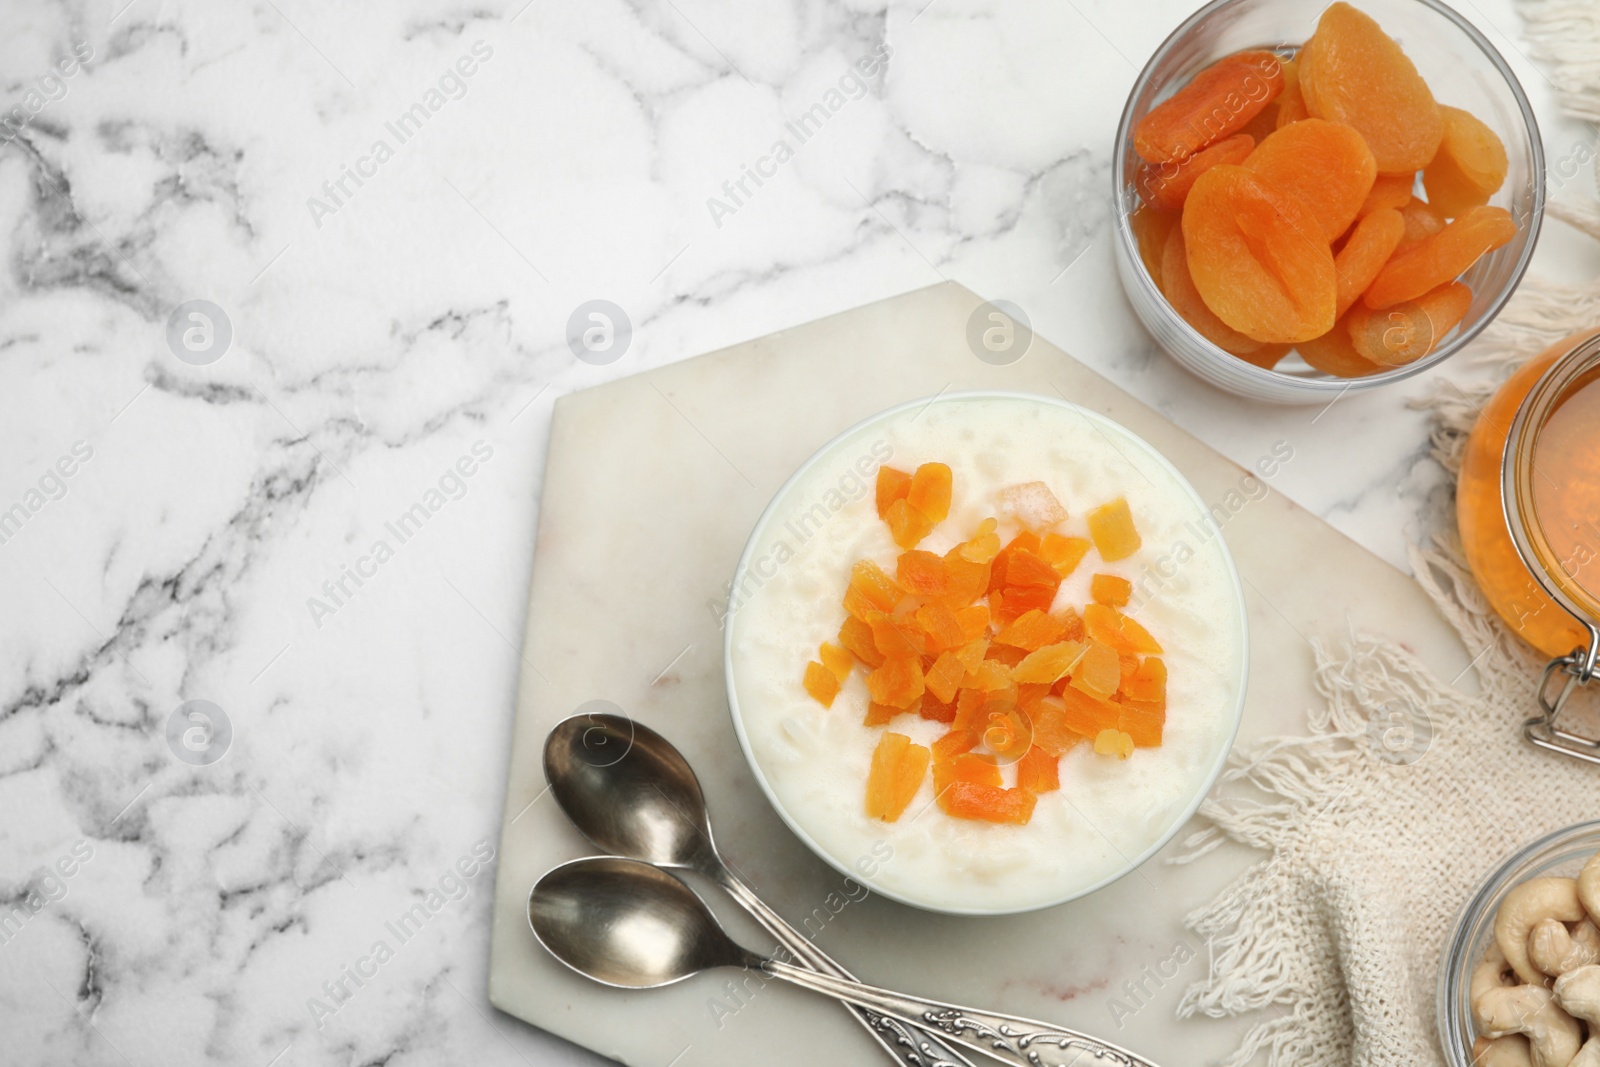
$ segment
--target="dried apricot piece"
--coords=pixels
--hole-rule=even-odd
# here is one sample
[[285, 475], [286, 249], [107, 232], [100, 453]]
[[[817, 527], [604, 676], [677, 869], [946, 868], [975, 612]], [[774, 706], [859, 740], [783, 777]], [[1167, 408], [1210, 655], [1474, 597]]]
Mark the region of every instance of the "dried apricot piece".
[[956, 782], [939, 794], [939, 806], [952, 817], [1001, 823], [1026, 824], [1030, 819], [1036, 803], [1034, 794], [1019, 788], [1006, 789], [976, 783]]
[[964, 644], [984, 637], [988, 629], [990, 617], [987, 605], [975, 604], [957, 610], [954, 615], [961, 630]]
[[1368, 307], [1379, 310], [1421, 297], [1458, 277], [1484, 254], [1509, 242], [1517, 232], [1516, 224], [1506, 209], [1489, 206], [1478, 206], [1469, 209], [1437, 233], [1411, 248], [1398, 252], [1380, 272], [1364, 295], [1363, 301]]
[[1218, 165], [1199, 177], [1190, 193], [1182, 223], [1190, 276], [1207, 306], [1228, 326], [1262, 342], [1292, 344], [1325, 333], [1335, 318], [1336, 285], [1332, 254], [1318, 221], [1300, 201], [1241, 166]]
[[1323, 11], [1316, 30], [1299, 53], [1299, 82], [1310, 116], [1353, 126], [1368, 143], [1380, 174], [1403, 174], [1423, 168], [1433, 159], [1443, 137], [1443, 118], [1429, 88], [1401, 47], [1368, 15], [1341, 1]]
[[898, 556], [895, 580], [900, 589], [924, 597], [940, 597], [946, 594], [949, 578], [948, 571], [942, 556], [922, 550], [910, 550]]
[[1097, 573], [1091, 578], [1091, 595], [1096, 602], [1116, 607], [1125, 606], [1131, 598], [1132, 584], [1128, 579], [1109, 574]]
[[1082, 658], [1071, 674], [1071, 686], [1098, 700], [1108, 700], [1116, 693], [1121, 681], [1121, 674], [1118, 654], [1112, 647], [1097, 640], [1091, 640], [1084, 652]]
[[953, 701], [941, 701], [930, 692], [925, 692], [918, 709], [921, 717], [928, 720], [949, 723], [953, 721], [956, 713], [956, 708]]
[[1189, 269], [1186, 243], [1182, 229], [1177, 227], [1170, 235], [1161, 262], [1159, 286], [1168, 303], [1176, 313], [1208, 341], [1227, 352], [1241, 356], [1254, 353], [1265, 347], [1263, 343], [1231, 327], [1212, 311], [1196, 288]]
[[1405, 232], [1405, 219], [1398, 210], [1385, 208], [1370, 213], [1358, 221], [1335, 259], [1337, 282], [1337, 314], [1341, 317], [1355, 304], [1393, 254]]
[[870, 817], [892, 822], [899, 818], [914, 797], [927, 773], [932, 753], [925, 747], [912, 743], [908, 736], [886, 731], [874, 750], [866, 790], [866, 813]]
[[1464, 317], [1472, 302], [1472, 291], [1460, 282], [1449, 282], [1419, 297], [1377, 311], [1360, 304], [1351, 310], [1347, 326], [1355, 350], [1364, 358], [1388, 367], [1405, 365], [1426, 356]]
[[991, 645], [985, 657], [998, 662], [1013, 669], [1028, 654], [1027, 650], [1017, 647], [996, 643]]
[[1358, 218], [1364, 217], [1376, 211], [1388, 208], [1398, 210], [1407, 205], [1412, 199], [1415, 186], [1415, 173], [1396, 175], [1378, 175], [1358, 214]]
[[1162, 742], [1166, 713], [1164, 707], [1151, 703], [1128, 701], [1120, 705], [1119, 731], [1128, 736], [1135, 747], [1158, 747]]
[[934, 763], [949, 760], [959, 754], [970, 750], [976, 743], [976, 739], [967, 731], [953, 729], [936, 740], [931, 747]]
[[960, 555], [962, 546], [958, 546], [945, 555], [944, 560], [947, 584], [943, 599], [952, 605], [965, 606], [984, 595], [991, 585], [992, 564], [988, 562], [975, 562]]
[[1281, 92], [1283, 85], [1282, 64], [1275, 54], [1265, 51], [1244, 51], [1223, 58], [1197, 73], [1187, 84], [1162, 103], [1151, 109], [1134, 128], [1134, 149], [1146, 162], [1157, 163], [1191, 156], [1209, 144], [1243, 129]]
[[1508, 157], [1503, 143], [1496, 133], [1479, 119], [1464, 110], [1442, 105], [1443, 137], [1437, 153], [1424, 170], [1423, 181], [1429, 203], [1447, 217], [1455, 217], [1472, 207], [1485, 204], [1504, 182], [1508, 169]]
[[840, 681], [823, 663], [813, 661], [807, 663], [804, 676], [804, 687], [811, 696], [826, 707], [831, 707], [840, 690]]
[[954, 650], [954, 654], [963, 664], [969, 672], [974, 671], [985, 659], [989, 644], [987, 638], [978, 638], [959, 648]]
[[[1243, 128], [1242, 133], [1249, 135], [1257, 145], [1278, 128], [1297, 118], [1305, 118], [1303, 103], [1299, 98], [1297, 65], [1293, 57], [1280, 60], [1283, 83], [1282, 91], [1253, 119]], [[1292, 101], [1299, 103], [1298, 111], [1290, 120], [1284, 121], [1284, 109]]]
[[1133, 738], [1118, 727], [1102, 730], [1095, 738], [1094, 751], [1101, 755], [1112, 755], [1124, 760], [1130, 758], [1135, 746]]
[[1032, 728], [1027, 718], [1017, 707], [1008, 707], [1003, 710], [990, 713], [982, 735], [983, 742], [1000, 757], [1009, 761], [1013, 761], [1025, 754], [1032, 744]]
[[1086, 629], [1080, 615], [1069, 607], [1053, 615], [1066, 627], [1065, 639], [1083, 642], [1086, 635]]
[[992, 659], [987, 659], [964, 677], [962, 683], [963, 687], [985, 692], [1002, 690], [1010, 686], [1013, 680], [1011, 669], [1005, 664]]
[[936, 793], [942, 793], [951, 785], [957, 782], [972, 783], [1000, 787], [1003, 781], [1000, 769], [992, 755], [965, 752], [956, 755], [945, 761], [933, 763], [933, 780]]
[[872, 701], [898, 708], [910, 708], [925, 692], [924, 676], [920, 660], [914, 657], [905, 656], [890, 658], [866, 678]]
[[1031, 610], [1048, 611], [1053, 605], [1056, 589], [1043, 586], [1013, 586], [990, 594], [991, 615], [1001, 624], [1005, 625]]
[[851, 614], [842, 624], [838, 635], [840, 643], [858, 659], [869, 667], [877, 667], [883, 663], [885, 657], [877, 649], [870, 624]]
[[948, 515], [952, 496], [953, 478], [951, 468], [943, 463], [931, 462], [920, 465], [913, 474], [906, 499], [908, 504], [935, 525], [943, 521]]
[[1141, 261], [1152, 281], [1160, 285], [1161, 259], [1169, 234], [1179, 225], [1180, 217], [1177, 213], [1161, 211], [1147, 204], [1142, 204], [1129, 217], [1129, 224], [1136, 241]]
[[1072, 729], [1067, 722], [1064, 700], [1060, 697], [1052, 695], [1041, 699], [1030, 706], [1029, 712], [1032, 722], [1034, 747], [1058, 757], [1084, 740], [1084, 735]]
[[1085, 606], [1084, 616], [1087, 632], [1092, 639], [1108, 645], [1117, 652], [1142, 655], [1163, 653], [1163, 648], [1145, 628], [1129, 617], [1104, 604], [1092, 603]]
[[1087, 517], [1091, 538], [1102, 559], [1113, 562], [1126, 558], [1138, 551], [1143, 543], [1134, 524], [1126, 497], [1119, 498], [1092, 510]]
[[924, 679], [927, 692], [942, 702], [948, 703], [954, 700], [959, 687], [968, 672], [966, 667], [953, 652], [945, 651], [939, 655], [932, 666], [926, 670]]
[[1025, 549], [1018, 549], [1008, 558], [1005, 582], [1006, 588], [1023, 587], [1036, 587], [1047, 588], [1053, 592], [1060, 585], [1061, 577], [1049, 563], [1040, 556]]
[[1038, 553], [1042, 542], [1037, 535], [1024, 530], [1007, 543], [996, 556], [991, 565], [988, 591], [992, 592], [996, 589], [1004, 587], [1007, 583], [1006, 574], [1010, 559], [1013, 554], [1020, 552]]
[[1131, 678], [1126, 681], [1122, 688], [1123, 695], [1129, 700], [1148, 703], [1158, 703], [1164, 708], [1166, 699], [1167, 671], [1163, 660], [1152, 656], [1143, 659]]
[[1017, 762], [1017, 787], [1036, 794], [1060, 789], [1059, 768], [1059, 758], [1035, 744]]
[[1094, 739], [1102, 730], [1118, 727], [1120, 720], [1120, 707], [1116, 703], [1098, 699], [1071, 685], [1066, 685], [1059, 696], [1062, 708], [1063, 720], [1069, 730], [1083, 738]]
[[1045, 535], [1039, 544], [1039, 555], [1049, 563], [1059, 576], [1064, 578], [1073, 572], [1091, 547], [1091, 542], [1086, 539], [1051, 533]]
[[1271, 134], [1252, 152], [1242, 165], [1278, 188], [1300, 199], [1320, 225], [1323, 237], [1330, 242], [1344, 232], [1355, 219], [1374, 182], [1377, 167], [1363, 136], [1349, 125], [1312, 118], [1295, 122]]
[[1045, 482], [1035, 481], [1004, 487], [1000, 493], [1003, 510], [1025, 528], [1034, 531], [1040, 531], [1056, 525], [1068, 518], [1068, 512]]
[[1442, 230], [1446, 224], [1444, 216], [1425, 201], [1412, 197], [1400, 210], [1406, 226], [1405, 233], [1397, 247], [1397, 252], [1405, 251]]
[[903, 549], [911, 549], [921, 542], [933, 528], [934, 523], [924, 514], [910, 505], [905, 498], [891, 503], [885, 514], [885, 520], [890, 529], [891, 535], [896, 544]]
[[915, 624], [922, 632], [925, 638], [924, 644], [927, 654], [933, 654], [962, 645], [972, 638], [968, 635], [957, 613], [941, 601], [933, 601], [918, 608], [914, 615]]
[[867, 726], [880, 726], [888, 724], [898, 715], [906, 713], [908, 709], [884, 704], [873, 701], [869, 701], [867, 710], [862, 723]]
[[1310, 117], [1297, 76], [1294, 85], [1287, 85], [1277, 101], [1278, 105], [1273, 130], [1281, 129]]
[[866, 619], [875, 612], [892, 612], [903, 597], [904, 592], [892, 578], [871, 560], [863, 559], [853, 565], [843, 604], [851, 615], [861, 619]]
[[841, 685], [847, 680], [854, 667], [854, 657], [849, 649], [824, 641], [819, 648], [819, 659]]
[[1066, 628], [1062, 622], [1042, 611], [1032, 610], [1009, 623], [995, 638], [996, 642], [1032, 651], [1059, 641], [1064, 637]]
[[1078, 642], [1064, 641], [1037, 649], [1029, 653], [1011, 672], [1012, 679], [1019, 683], [1052, 683], [1071, 672], [1078, 664], [1084, 655], [1084, 646]]
[[1354, 347], [1348, 327], [1348, 315], [1336, 322], [1332, 329], [1320, 337], [1297, 345], [1297, 350], [1308, 365], [1324, 373], [1343, 378], [1355, 378], [1383, 372], [1388, 369], [1361, 356]]
[[1172, 212], [1180, 211], [1194, 182], [1201, 173], [1215, 165], [1243, 163], [1255, 147], [1256, 139], [1246, 132], [1225, 138], [1186, 158], [1143, 164], [1135, 176], [1135, 187], [1142, 198], [1158, 210]]
[[885, 519], [890, 505], [896, 501], [905, 499], [911, 484], [911, 474], [885, 466], [880, 466], [877, 474], [875, 499], [877, 514], [880, 519]]
[[1001, 549], [1001, 542], [996, 532], [997, 522], [993, 517], [984, 519], [972, 537], [957, 547], [957, 555], [965, 561], [982, 564], [991, 562]]

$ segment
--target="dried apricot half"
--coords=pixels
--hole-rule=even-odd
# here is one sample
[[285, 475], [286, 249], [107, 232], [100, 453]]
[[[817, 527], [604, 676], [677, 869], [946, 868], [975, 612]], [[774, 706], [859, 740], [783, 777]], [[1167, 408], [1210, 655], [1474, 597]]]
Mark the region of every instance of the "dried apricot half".
[[1169, 236], [1161, 263], [1160, 288], [1173, 310], [1208, 341], [1227, 352], [1241, 356], [1252, 354], [1265, 347], [1263, 343], [1229, 326], [1212, 311], [1196, 288], [1189, 270], [1184, 234], [1181, 228], [1174, 228]]
[[1503, 142], [1486, 124], [1468, 112], [1450, 106], [1441, 106], [1443, 117], [1443, 137], [1438, 152], [1424, 170], [1423, 181], [1429, 203], [1447, 217], [1456, 217], [1472, 207], [1485, 204], [1504, 182], [1508, 169], [1508, 158]]
[[1348, 327], [1348, 315], [1336, 322], [1333, 328], [1320, 337], [1304, 342], [1297, 346], [1297, 350], [1306, 363], [1317, 370], [1340, 378], [1355, 378], [1380, 373], [1388, 368], [1366, 359], [1354, 347]]
[[1135, 178], [1136, 189], [1145, 201], [1160, 210], [1170, 212], [1180, 211], [1195, 180], [1210, 167], [1223, 163], [1241, 164], [1250, 156], [1256, 145], [1255, 139], [1248, 134], [1236, 134], [1221, 140], [1186, 158], [1142, 165]]
[[1190, 193], [1182, 221], [1190, 274], [1205, 303], [1225, 324], [1259, 341], [1292, 344], [1320, 335], [1330, 328], [1335, 318], [1337, 287], [1332, 253], [1318, 221], [1304, 205], [1242, 166], [1218, 165], [1200, 176]]
[[1370, 308], [1379, 310], [1421, 297], [1458, 277], [1484, 254], [1509, 242], [1518, 230], [1509, 212], [1500, 207], [1478, 206], [1469, 209], [1437, 233], [1409, 249], [1397, 253], [1379, 273], [1363, 297], [1363, 302]]
[[1460, 282], [1449, 282], [1419, 297], [1377, 311], [1360, 304], [1352, 309], [1348, 318], [1348, 327], [1354, 348], [1363, 358], [1387, 366], [1402, 366], [1421, 358], [1433, 350], [1441, 339], [1461, 321], [1472, 303], [1472, 291]]
[[1275, 54], [1267, 51], [1246, 51], [1227, 56], [1199, 72], [1182, 89], [1147, 113], [1134, 130], [1134, 149], [1146, 162], [1157, 163], [1191, 156], [1206, 146], [1243, 129], [1281, 92], [1283, 85], [1282, 63]]
[[1334, 3], [1321, 14], [1316, 31], [1298, 54], [1299, 85], [1310, 116], [1353, 126], [1371, 149], [1379, 174], [1403, 174], [1423, 168], [1433, 159], [1443, 137], [1443, 117], [1428, 86], [1404, 51], [1371, 17], [1345, 2]]
[[1405, 219], [1397, 209], [1383, 208], [1362, 217], [1355, 226], [1334, 260], [1337, 282], [1337, 315], [1341, 317], [1355, 304], [1393, 254], [1405, 233]]
[[1290, 124], [1267, 137], [1243, 162], [1245, 167], [1301, 201], [1319, 222], [1324, 239], [1331, 241], [1346, 231], [1356, 218], [1376, 179], [1376, 165], [1372, 154], [1360, 133], [1347, 124], [1316, 119], [1308, 119]]

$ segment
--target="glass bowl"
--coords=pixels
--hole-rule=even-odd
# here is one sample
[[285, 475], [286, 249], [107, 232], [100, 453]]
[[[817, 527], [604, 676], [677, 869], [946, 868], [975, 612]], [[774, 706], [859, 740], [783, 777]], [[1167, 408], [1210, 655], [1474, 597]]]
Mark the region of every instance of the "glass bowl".
[[1329, 0], [1213, 0], [1180, 25], [1155, 52], [1133, 87], [1119, 123], [1114, 161], [1116, 212], [1115, 256], [1120, 279], [1136, 314], [1160, 346], [1189, 371], [1224, 390], [1252, 399], [1281, 403], [1324, 403], [1348, 391], [1372, 389], [1416, 375], [1457, 353], [1493, 320], [1520, 282], [1537, 242], [1545, 202], [1545, 160], [1536, 119], [1522, 88], [1502, 56], [1474, 26], [1440, 0], [1360, 0], [1355, 4], [1401, 43], [1439, 101], [1470, 111], [1494, 130], [1506, 146], [1509, 168], [1505, 182], [1490, 202], [1511, 211], [1519, 230], [1510, 243], [1483, 257], [1462, 278], [1474, 295], [1464, 320], [1428, 355], [1408, 365], [1363, 378], [1338, 378], [1313, 369], [1292, 351], [1272, 371], [1254, 366], [1208, 342], [1172, 310], [1143, 264], [1129, 218], [1140, 202], [1133, 182], [1141, 161], [1132, 146], [1132, 131], [1145, 115], [1211, 62], [1242, 49], [1269, 49], [1286, 59], [1310, 36]]
[[1532, 878], [1544, 876], [1573, 877], [1600, 848], [1600, 821], [1590, 821], [1562, 829], [1532, 842], [1510, 857], [1490, 875], [1466, 905], [1445, 947], [1441, 962], [1437, 998], [1437, 1023], [1446, 1063], [1453, 1067], [1471, 1067], [1471, 1046], [1478, 1035], [1472, 1021], [1469, 988], [1473, 970], [1493, 939], [1493, 923], [1500, 904], [1510, 889]]
[[[734, 573], [724, 631], [723, 657], [729, 707], [737, 737], [758, 786], [786, 825], [810, 850], [841, 873], [889, 899], [928, 911], [968, 916], [1017, 914], [1054, 906], [1088, 895], [1131, 873], [1173, 839], [1194, 814], [1224, 768], [1242, 719], [1249, 669], [1248, 613], [1234, 559], [1208, 506], [1181, 472], [1155, 447], [1118, 422], [1063, 399], [1020, 392], [974, 390], [918, 399], [883, 411], [840, 433], [805, 461], [777, 492], [755, 525]], [[1212, 620], [1213, 631], [1238, 660], [1230, 665], [1217, 731], [1204, 750], [1192, 750], [1194, 773], [1185, 783], [1185, 792], [1146, 820], [1152, 831], [1137, 846], [1112, 844], [1101, 873], [1007, 897], [998, 890], [977, 903], [952, 901], [939, 882], [888, 876], [889, 861], [901, 848], [913, 853], [939, 838], [914, 818], [878, 825], [867, 835], [840, 834], [789, 774], [787, 788], [778, 779], [787, 767], [760, 738], [783, 726], [782, 705], [755, 683], [765, 673], [744, 670], [749, 656], [762, 654], [760, 598], [785, 606], [772, 616], [794, 629], [806, 625], [805, 604], [818, 600], [834, 608], [848, 573], [835, 574], [838, 584], [785, 581], [787, 560], [797, 558], [810, 539], [822, 540], [828, 530], [808, 525], [830, 488], [842, 491], [836, 521], [877, 523], [872, 487], [877, 465], [897, 453], [880, 451], [907, 423], [926, 426], [943, 408], [997, 404], [1021, 426], [1030, 408], [1084, 420], [1086, 433], [1104, 440], [1128, 473], [1167, 490], [1189, 515], [1185, 536], [1215, 555], [1227, 601]], [[1065, 472], [1042, 465], [1038, 475], [1062, 479]], [[837, 770], [817, 769], [819, 782]], [[795, 648], [799, 664], [810, 650]], [[1171, 557], [1163, 556], [1157, 566], [1165, 569]]]

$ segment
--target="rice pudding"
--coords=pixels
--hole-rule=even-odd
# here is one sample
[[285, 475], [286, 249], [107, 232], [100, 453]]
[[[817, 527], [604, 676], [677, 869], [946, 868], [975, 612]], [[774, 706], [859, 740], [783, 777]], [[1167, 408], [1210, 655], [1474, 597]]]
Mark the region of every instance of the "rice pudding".
[[1133, 869], [1172, 836], [1212, 783], [1235, 734], [1242, 703], [1247, 641], [1238, 581], [1220, 533], [1193, 489], [1149, 445], [1116, 424], [1064, 402], [1019, 394], [958, 394], [892, 409], [848, 431], [812, 458], [780, 492], [752, 534], [732, 590], [725, 631], [730, 700], [741, 743], [780, 814], [825, 859], [878, 892], [910, 904], [953, 913], [1003, 913], [1042, 907], [1078, 897]]

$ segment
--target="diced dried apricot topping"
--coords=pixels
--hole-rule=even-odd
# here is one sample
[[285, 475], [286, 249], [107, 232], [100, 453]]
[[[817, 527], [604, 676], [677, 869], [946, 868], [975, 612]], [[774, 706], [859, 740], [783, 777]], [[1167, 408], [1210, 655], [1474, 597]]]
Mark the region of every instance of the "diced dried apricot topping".
[[841, 685], [845, 682], [853, 670], [855, 657], [847, 648], [824, 641], [819, 647], [819, 659]]
[[1241, 166], [1219, 165], [1198, 177], [1184, 209], [1182, 227], [1191, 277], [1207, 306], [1227, 325], [1259, 341], [1291, 344], [1320, 335], [1331, 326], [1335, 317], [1336, 285], [1332, 254], [1319, 222], [1302, 202]]
[[905, 498], [892, 502], [885, 515], [885, 520], [890, 529], [891, 536], [897, 545], [903, 549], [914, 548], [932, 531], [934, 524], [926, 515], [909, 505]]
[[838, 635], [840, 644], [849, 649], [854, 656], [869, 667], [877, 667], [883, 663], [885, 657], [877, 650], [871, 627], [868, 623], [851, 614], [842, 624]]
[[1423, 171], [1423, 179], [1428, 201], [1447, 217], [1456, 217], [1473, 207], [1485, 204], [1504, 182], [1508, 169], [1508, 158], [1503, 142], [1486, 124], [1466, 111], [1442, 105], [1443, 135], [1438, 151]]
[[1071, 672], [1079, 663], [1085, 652], [1084, 646], [1074, 641], [1065, 641], [1045, 646], [1029, 653], [1012, 671], [1012, 678], [1019, 683], [1052, 683]]
[[1194, 182], [1201, 173], [1215, 165], [1243, 163], [1255, 148], [1256, 139], [1247, 132], [1222, 139], [1190, 157], [1142, 165], [1135, 177], [1135, 187], [1145, 202], [1162, 211], [1177, 212], [1181, 209]]
[[1125, 760], [1131, 757], [1135, 746], [1133, 739], [1130, 735], [1118, 728], [1102, 730], [1095, 738], [1094, 749], [1098, 755], [1112, 755]]
[[1059, 576], [1065, 578], [1073, 572], [1091, 547], [1091, 542], [1085, 538], [1064, 536], [1059, 534], [1052, 533], [1044, 536], [1039, 546], [1039, 555], [1049, 563]]
[[1160, 288], [1170, 306], [1205, 339], [1225, 351], [1242, 356], [1252, 355], [1264, 348], [1264, 343], [1232, 328], [1212, 311], [1196, 287], [1189, 269], [1186, 243], [1182, 229], [1177, 227], [1170, 235], [1161, 261]]
[[853, 565], [844, 601], [847, 611], [855, 617], [865, 620], [875, 612], [882, 613], [893, 612], [905, 593], [875, 562], [863, 559]]
[[1298, 54], [1299, 82], [1310, 116], [1353, 126], [1367, 142], [1381, 174], [1403, 174], [1423, 168], [1433, 159], [1443, 136], [1443, 118], [1430, 90], [1400, 46], [1368, 15], [1341, 1], [1324, 10], [1315, 32]]
[[1098, 700], [1107, 700], [1115, 694], [1121, 682], [1121, 673], [1118, 654], [1112, 647], [1097, 640], [1091, 640], [1085, 650], [1081, 660], [1071, 673], [1071, 686]]
[[1122, 688], [1123, 695], [1130, 701], [1158, 704], [1165, 708], [1166, 696], [1167, 672], [1163, 659], [1154, 657], [1148, 657], [1142, 660], [1132, 677], [1125, 682]]
[[993, 756], [969, 752], [955, 755], [946, 761], [935, 761], [933, 765], [934, 790], [941, 794], [954, 783], [961, 782], [1001, 787], [1003, 783], [1001, 771]]
[[807, 663], [804, 678], [804, 687], [811, 696], [826, 707], [831, 707], [840, 690], [840, 682], [830, 670], [821, 663], [813, 661]]
[[964, 687], [984, 692], [1001, 690], [1010, 686], [1013, 681], [1011, 669], [1004, 664], [992, 659], [987, 659], [965, 677], [962, 683]]
[[880, 519], [886, 519], [889, 507], [896, 501], [905, 499], [909, 491], [911, 483], [911, 474], [885, 466], [880, 466], [877, 476], [875, 501], [877, 513]]
[[982, 733], [982, 741], [997, 755], [1008, 760], [1015, 760], [1024, 754], [1032, 744], [1032, 732], [1031, 721], [1018, 709], [1014, 707], [991, 713]]
[[1455, 279], [1484, 254], [1509, 242], [1516, 235], [1516, 224], [1507, 210], [1491, 206], [1478, 206], [1469, 209], [1438, 232], [1413, 247], [1397, 253], [1380, 272], [1362, 299], [1368, 307], [1379, 310], [1418, 298]]
[[892, 822], [899, 818], [915, 796], [927, 774], [931, 755], [926, 747], [912, 743], [908, 736], [886, 731], [874, 751], [866, 789], [866, 813], [870, 817]]
[[1035, 744], [1017, 763], [1017, 783], [1019, 788], [1034, 794], [1058, 790], [1060, 786], [1059, 769], [1059, 755], [1054, 755]]
[[946, 723], [953, 723], [956, 713], [956, 704], [952, 701], [941, 701], [932, 692], [925, 692], [918, 709], [921, 717], [928, 720]]
[[1004, 789], [976, 783], [956, 782], [939, 794], [939, 805], [947, 814], [958, 818], [1024, 825], [1030, 820], [1036, 803], [1035, 794], [1019, 788]]
[[899, 708], [910, 708], [925, 692], [925, 681], [920, 660], [914, 657], [891, 657], [881, 666], [868, 675], [867, 682], [871, 698], [876, 702]]
[[974, 600], [983, 596], [990, 586], [992, 566], [991, 562], [976, 562], [962, 557], [960, 545], [944, 557], [948, 585], [943, 599], [954, 605], [969, 605]]
[[1196, 74], [1190, 82], [1144, 116], [1134, 129], [1134, 149], [1146, 162], [1157, 163], [1189, 157], [1206, 146], [1245, 128], [1283, 89], [1283, 66], [1275, 54], [1265, 51], [1246, 51], [1227, 56]]
[[1364, 358], [1388, 367], [1405, 365], [1427, 355], [1464, 317], [1472, 302], [1472, 291], [1460, 282], [1448, 282], [1422, 296], [1377, 311], [1362, 304], [1352, 308], [1348, 318], [1348, 328], [1354, 348]]
[[1115, 562], [1128, 557], [1140, 549], [1142, 540], [1134, 524], [1130, 508], [1125, 498], [1120, 498], [1092, 510], [1088, 516], [1090, 535], [1100, 556], [1108, 562]]
[[1370, 213], [1359, 220], [1335, 258], [1335, 269], [1337, 277], [1337, 316], [1342, 317], [1356, 303], [1392, 255], [1405, 233], [1405, 219], [1397, 209], [1385, 208]]
[[991, 644], [986, 654], [986, 658], [1003, 664], [1009, 668], [1013, 668], [1023, 660], [1028, 653], [1025, 649], [996, 642]]
[[969, 643], [985, 636], [990, 622], [990, 612], [985, 604], [972, 604], [956, 611], [955, 616], [961, 631], [963, 644]]
[[869, 620], [875, 646], [879, 653], [888, 658], [905, 657], [915, 658], [927, 653], [926, 637], [919, 628], [915, 626], [914, 619], [909, 620], [875, 612]]
[[1275, 187], [1299, 199], [1319, 223], [1324, 240], [1331, 241], [1343, 233], [1356, 218], [1376, 178], [1376, 163], [1361, 134], [1348, 124], [1308, 118], [1283, 127], [1266, 138], [1244, 161], [1244, 166]]
[[931, 747], [934, 763], [952, 760], [958, 754], [969, 751], [976, 743], [976, 738], [967, 730], [952, 730], [934, 741]]
[[1030, 706], [1029, 713], [1032, 722], [1033, 742], [1035, 747], [1058, 757], [1085, 739], [1085, 735], [1068, 724], [1064, 699], [1053, 695], [1042, 698]]
[[935, 526], [948, 516], [952, 498], [953, 476], [950, 466], [942, 463], [933, 462], [921, 464], [913, 474], [908, 492], [907, 503]]
[[957, 553], [961, 559], [978, 564], [986, 564], [993, 560], [1001, 548], [1000, 538], [996, 532], [998, 522], [993, 518], [986, 518], [981, 524], [973, 536], [958, 546]]
[[1048, 611], [1054, 603], [1055, 588], [1043, 586], [1013, 586], [991, 594], [990, 603], [992, 617], [1002, 625], [1007, 624], [1031, 610]]
[[867, 726], [880, 726], [888, 724], [896, 716], [907, 712], [906, 708], [896, 707], [869, 700], [868, 708], [862, 723]]
[[1125, 701], [1120, 706], [1119, 730], [1130, 737], [1136, 747], [1159, 747], [1162, 742], [1166, 715], [1164, 705], [1137, 701]]
[[925, 636], [925, 646], [927, 654], [931, 655], [966, 643], [970, 638], [958, 614], [942, 601], [931, 601], [916, 610], [914, 618], [917, 626]]
[[924, 681], [927, 691], [943, 702], [947, 703], [953, 701], [964, 677], [969, 670], [953, 652], [944, 651], [926, 672]]
[[1128, 579], [1109, 574], [1097, 573], [1091, 578], [1091, 596], [1099, 603], [1115, 607], [1125, 606], [1129, 602], [1132, 592], [1132, 583]]
[[1035, 481], [1005, 487], [1000, 493], [1003, 512], [1031, 531], [1045, 530], [1066, 520], [1069, 513], [1045, 482]]
[[1065, 635], [1066, 627], [1061, 621], [1042, 611], [1031, 610], [1009, 623], [995, 638], [996, 642], [1032, 651], [1061, 640]]
[[912, 550], [901, 554], [897, 561], [896, 581], [901, 589], [914, 594], [930, 597], [943, 596], [947, 590], [948, 574], [944, 560], [937, 554], [920, 550]]
[[1062, 688], [1059, 694], [1063, 724], [1072, 732], [1086, 739], [1093, 739], [1104, 729], [1116, 727], [1120, 720], [1120, 705], [1110, 701], [1098, 699], [1069, 684]]

